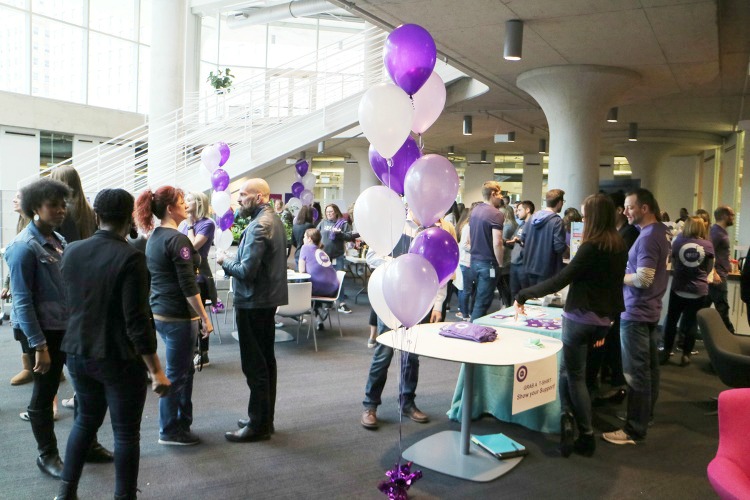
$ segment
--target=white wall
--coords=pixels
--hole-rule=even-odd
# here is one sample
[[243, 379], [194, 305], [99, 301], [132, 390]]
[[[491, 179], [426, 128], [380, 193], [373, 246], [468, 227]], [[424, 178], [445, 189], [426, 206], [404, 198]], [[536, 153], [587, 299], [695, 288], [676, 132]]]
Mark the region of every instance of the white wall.
[[715, 161], [716, 163], [715, 151], [709, 150], [704, 153], [703, 165], [701, 174], [702, 188], [702, 196], [698, 201], [698, 208], [703, 208], [709, 212], [712, 213], [715, 207], [715, 203], [713, 190], [716, 172]]
[[472, 164], [466, 166], [464, 176], [464, 185], [462, 201], [466, 206], [470, 206], [473, 202], [482, 201], [482, 185], [487, 181], [494, 179], [494, 164]]
[[663, 161], [661, 165], [654, 175], [655, 188], [654, 193], [662, 211], [667, 211], [673, 221], [679, 216], [679, 209], [685, 207], [691, 214], [698, 208], [696, 204], [695, 183], [700, 156], [693, 155], [689, 156], [672, 156]]

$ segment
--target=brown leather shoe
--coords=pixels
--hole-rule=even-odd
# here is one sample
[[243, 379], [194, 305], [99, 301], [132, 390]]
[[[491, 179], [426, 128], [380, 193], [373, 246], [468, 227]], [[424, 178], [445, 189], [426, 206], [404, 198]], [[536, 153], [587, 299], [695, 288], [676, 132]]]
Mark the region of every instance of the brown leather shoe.
[[426, 414], [422, 412], [415, 406], [406, 409], [402, 412], [404, 416], [408, 416], [412, 420], [418, 423], [425, 423], [429, 422], [429, 418]]
[[361, 417], [361, 425], [368, 429], [378, 429], [378, 423], [376, 413], [377, 409], [365, 409]]

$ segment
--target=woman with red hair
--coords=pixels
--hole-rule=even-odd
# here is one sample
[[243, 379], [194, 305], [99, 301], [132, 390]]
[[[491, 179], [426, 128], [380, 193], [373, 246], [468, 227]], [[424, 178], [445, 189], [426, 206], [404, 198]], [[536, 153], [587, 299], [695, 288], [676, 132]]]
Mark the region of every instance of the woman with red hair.
[[136, 222], [145, 233], [154, 228], [154, 216], [160, 220], [160, 225], [154, 229], [146, 246], [147, 265], [151, 276], [151, 288], [150, 303], [157, 331], [166, 345], [166, 374], [172, 385], [170, 393], [160, 399], [160, 444], [185, 446], [198, 444], [200, 439], [189, 431], [193, 420], [191, 399], [194, 373], [193, 354], [199, 330], [205, 339], [214, 330], [202, 303], [196, 279], [196, 270], [200, 264], [200, 256], [186, 236], [176, 229], [188, 217], [187, 208], [182, 190], [169, 186], [164, 186], [153, 192], [147, 189], [136, 200], [134, 215]]

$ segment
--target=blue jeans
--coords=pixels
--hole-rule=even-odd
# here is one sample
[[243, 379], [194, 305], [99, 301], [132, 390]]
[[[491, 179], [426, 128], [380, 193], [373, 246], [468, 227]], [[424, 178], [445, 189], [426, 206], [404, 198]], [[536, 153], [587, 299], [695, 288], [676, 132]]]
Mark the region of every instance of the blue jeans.
[[199, 329], [199, 320], [171, 321], [155, 320], [156, 329], [166, 346], [166, 375], [172, 384], [169, 393], [159, 400], [160, 420], [160, 436], [170, 438], [184, 431], [189, 431], [193, 420], [192, 395], [194, 371], [193, 356]]
[[[471, 265], [471, 269], [475, 274], [477, 286], [476, 290], [474, 306], [470, 317], [474, 320], [486, 315], [492, 303], [498, 280], [500, 273], [500, 268], [487, 261], [480, 261], [472, 260]], [[494, 269], [494, 276], [489, 276]]]
[[529, 286], [526, 276], [525, 270], [523, 264], [510, 264], [510, 281], [511, 297], [512, 301], [514, 301], [519, 291]]
[[[366, 386], [363, 406], [367, 409], [376, 409], [382, 402], [381, 397], [387, 379], [388, 371], [394, 352], [393, 348], [378, 343], [375, 348]], [[419, 366], [419, 356], [400, 350], [402, 375], [401, 384], [399, 388], [399, 401], [401, 409], [405, 411], [415, 406], [416, 388], [418, 382]], [[378, 336], [389, 329], [378, 317]]]
[[472, 303], [475, 292], [476, 285], [474, 273], [469, 266], [460, 265], [460, 270], [462, 274], [463, 282], [463, 290], [460, 290], [458, 294], [459, 300], [459, 307], [464, 318], [469, 319], [472, 308]]
[[621, 340], [623, 369], [628, 391], [627, 418], [624, 430], [631, 438], [640, 440], [646, 437], [648, 423], [652, 417], [659, 390], [659, 364], [657, 344], [658, 338], [657, 323], [639, 322], [621, 319]]
[[68, 439], [62, 479], [69, 482], [77, 482], [81, 475], [86, 455], [109, 408], [115, 443], [115, 496], [135, 495], [139, 470], [141, 420], [147, 392], [146, 368], [140, 360], [117, 360], [95, 359], [69, 354], [66, 363], [76, 392], [77, 412], [74, 424]]
[[[340, 256], [335, 258], [336, 262], [333, 266], [337, 271], [347, 271], [347, 261], [345, 255]], [[339, 298], [339, 304], [344, 303], [347, 296], [345, 292], [343, 285], [341, 291]]]
[[609, 328], [604, 326], [595, 326], [577, 322], [563, 316], [562, 325], [563, 357], [560, 366], [560, 395], [562, 411], [573, 413], [580, 433], [585, 434], [591, 434], [593, 430], [591, 422], [592, 418], [591, 400], [586, 381], [586, 367], [588, 352], [591, 345], [606, 336]]

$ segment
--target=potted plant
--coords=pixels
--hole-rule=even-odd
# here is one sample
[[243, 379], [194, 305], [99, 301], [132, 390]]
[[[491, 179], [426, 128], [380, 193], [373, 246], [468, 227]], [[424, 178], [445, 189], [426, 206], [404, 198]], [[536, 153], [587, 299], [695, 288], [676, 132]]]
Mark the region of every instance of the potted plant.
[[215, 74], [212, 70], [206, 80], [219, 94], [224, 93], [225, 88], [228, 93], [232, 85], [234, 77], [230, 72], [230, 68], [227, 68], [223, 71], [219, 69]]

